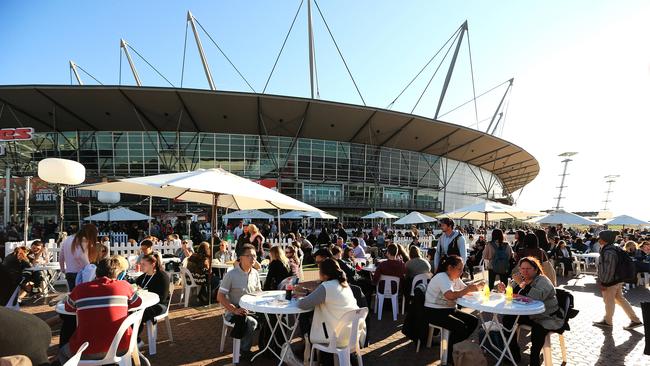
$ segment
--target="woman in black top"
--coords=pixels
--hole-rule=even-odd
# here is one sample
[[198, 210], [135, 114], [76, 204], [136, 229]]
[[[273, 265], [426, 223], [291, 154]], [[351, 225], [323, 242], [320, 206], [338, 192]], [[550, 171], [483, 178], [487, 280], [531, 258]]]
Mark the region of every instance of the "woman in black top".
[[[206, 304], [209, 302], [209, 295], [208, 290], [209, 284], [208, 280], [210, 272], [210, 259], [211, 255], [210, 244], [206, 242], [200, 243], [196, 253], [192, 254], [188, 259], [187, 264], [187, 269], [191, 272], [195, 282], [200, 288], [198, 296], [199, 302]], [[212, 292], [215, 293], [220, 282], [219, 272], [215, 270], [212, 274]]]
[[153, 253], [143, 257], [141, 261], [141, 266], [144, 273], [136, 279], [136, 284], [141, 288], [150, 292], [155, 293], [159, 296], [159, 303], [145, 309], [142, 320], [142, 325], [139, 329], [139, 333], [141, 333], [146, 322], [152, 320], [157, 316], [163, 314], [167, 309], [169, 293], [169, 286], [170, 282], [169, 277], [163, 268], [162, 261], [158, 253]]
[[286, 278], [292, 275], [288, 259], [280, 246], [275, 246], [270, 249], [270, 254], [271, 260], [269, 264], [267, 276], [263, 288], [264, 291], [277, 290], [280, 283]]

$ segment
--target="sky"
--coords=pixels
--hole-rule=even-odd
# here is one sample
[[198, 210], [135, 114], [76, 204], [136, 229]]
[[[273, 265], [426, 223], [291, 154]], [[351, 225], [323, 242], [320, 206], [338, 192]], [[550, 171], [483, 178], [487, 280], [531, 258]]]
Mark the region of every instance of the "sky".
[[[602, 209], [607, 187], [604, 176], [612, 174], [620, 175], [613, 187], [609, 208], [616, 214], [628, 214], [650, 221], [646, 149], [650, 126], [650, 1], [617, 1], [579, 0], [569, 1], [454, 1], [322, 0], [317, 2], [367, 105], [385, 108], [466, 19], [469, 25], [469, 44], [464, 40], [442, 109], [443, 113], [473, 98], [469, 57], [470, 47], [475, 89], [478, 94], [514, 77], [514, 86], [506, 101], [507, 115], [495, 134], [533, 153], [542, 168], [537, 178], [514, 196], [521, 208], [542, 210], [554, 207], [562, 169], [560, 153], [571, 151], [578, 152], [569, 166], [562, 206], [571, 211], [592, 211]], [[0, 85], [25, 84], [71, 84], [68, 61], [73, 60], [104, 84], [135, 84], [124, 58], [120, 80], [119, 38], [123, 38], [176, 86], [194, 88], [208, 88], [191, 31], [186, 45], [184, 73], [182, 69], [187, 10], [192, 13], [258, 93], [262, 91], [301, 0], [251, 1], [27, 1], [4, 0], [0, 2]], [[265, 93], [309, 97], [309, 71], [305, 0]], [[362, 104], [315, 5], [312, 11], [320, 99]], [[450, 57], [443, 60], [446, 47], [391, 107], [395, 110], [433, 117]], [[485, 130], [506, 87], [501, 87], [477, 100], [475, 113], [473, 102], [441, 118], [446, 121]], [[252, 91], [203, 32], [199, 31], [218, 90]], [[132, 55], [144, 85], [167, 86], [166, 82], [134, 54]], [[425, 88], [439, 63], [441, 67], [424, 93]], [[95, 83], [88, 75], [80, 75], [86, 84]]]

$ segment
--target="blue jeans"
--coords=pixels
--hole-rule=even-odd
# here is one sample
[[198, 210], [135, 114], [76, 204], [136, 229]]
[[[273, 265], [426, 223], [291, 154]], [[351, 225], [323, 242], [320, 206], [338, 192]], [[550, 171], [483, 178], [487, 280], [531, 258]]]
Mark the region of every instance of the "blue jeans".
[[[247, 330], [242, 338], [241, 337], [240, 351], [249, 352], [252, 346], [254, 334], [254, 332], [257, 326], [258, 322], [256, 318], [250, 315], [246, 317], [245, 322]], [[225, 316], [226, 320], [231, 321], [233, 314], [227, 313]]]

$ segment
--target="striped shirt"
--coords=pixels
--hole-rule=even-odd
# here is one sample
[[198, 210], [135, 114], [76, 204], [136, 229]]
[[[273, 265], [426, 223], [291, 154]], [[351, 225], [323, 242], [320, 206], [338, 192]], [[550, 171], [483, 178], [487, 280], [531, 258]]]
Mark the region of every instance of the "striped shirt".
[[[100, 277], [93, 281], [80, 284], [66, 297], [65, 304], [66, 311], [76, 312], [77, 318], [77, 327], [69, 342], [70, 351], [74, 353], [86, 340], [90, 344], [85, 353], [90, 354], [97, 354], [107, 352], [119, 327], [128, 315], [128, 309], [140, 306], [142, 301], [131, 287], [129, 283], [125, 281], [110, 279], [106, 277]], [[131, 332], [130, 327], [120, 342], [118, 350], [127, 350], [129, 336]]]

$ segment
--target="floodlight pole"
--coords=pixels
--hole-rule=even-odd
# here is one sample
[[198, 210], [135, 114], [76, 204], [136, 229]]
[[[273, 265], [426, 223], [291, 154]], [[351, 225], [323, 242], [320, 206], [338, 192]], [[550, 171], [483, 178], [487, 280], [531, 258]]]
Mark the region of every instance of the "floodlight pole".
[[460, 49], [465, 32], [467, 32], [468, 28], [468, 24], [467, 20], [462, 24], [460, 33], [453, 56], [451, 60], [450, 64], [443, 86], [434, 117], [434, 119], [437, 119], [445, 96], [452, 76], [455, 65]]
[[314, 99], [317, 92], [315, 89], [315, 64], [314, 45], [313, 30], [312, 21], [311, 4], [311, 0], [307, 0], [307, 23], [308, 27], [309, 57], [310, 81], [310, 88], [311, 98]]
[[11, 173], [11, 168], [6, 166], [5, 173], [5, 193], [4, 197], [3, 216], [5, 230], [11, 221], [10, 218], [10, 208], [11, 204], [10, 199], [11, 201], [10, 195]]
[[560, 205], [562, 197], [562, 193], [564, 188], [567, 188], [564, 184], [566, 176], [568, 175], [567, 172], [568, 163], [572, 161], [569, 157], [573, 156], [577, 154], [576, 152], [566, 152], [559, 155], [558, 156], [562, 157], [566, 157], [562, 162], [564, 165], [563, 172], [560, 176], [562, 177], [560, 186], [558, 187], [559, 189], [558, 197], [556, 197], [557, 201], [556, 203], [555, 210], [560, 210], [561, 206]]
[[194, 18], [191, 12], [188, 10], [187, 17], [187, 21], [190, 22], [197, 46], [202, 63], [204, 68], [205, 74], [211, 90], [216, 91], [216, 88], [212, 76], [203, 48], [196, 26]]
[[128, 44], [124, 39], [120, 39], [120, 48], [122, 48], [123, 49], [126, 56], [135, 80], [137, 86], [142, 86], [142, 84], [132, 59], [128, 50]]
[[69, 61], [70, 67], [70, 68], [75, 76], [76, 79], [79, 85], [84, 85], [82, 81], [78, 72], [76, 63], [75, 63], [71, 60]]
[[604, 206], [603, 211], [607, 211], [608, 205], [611, 201], [609, 199], [611, 193], [613, 193], [612, 186], [616, 181], [617, 180], [615, 179], [620, 177], [620, 175], [607, 175], [606, 177], [605, 175], [606, 182], [608, 185], [607, 191], [605, 191], [606, 197], [605, 195]]

